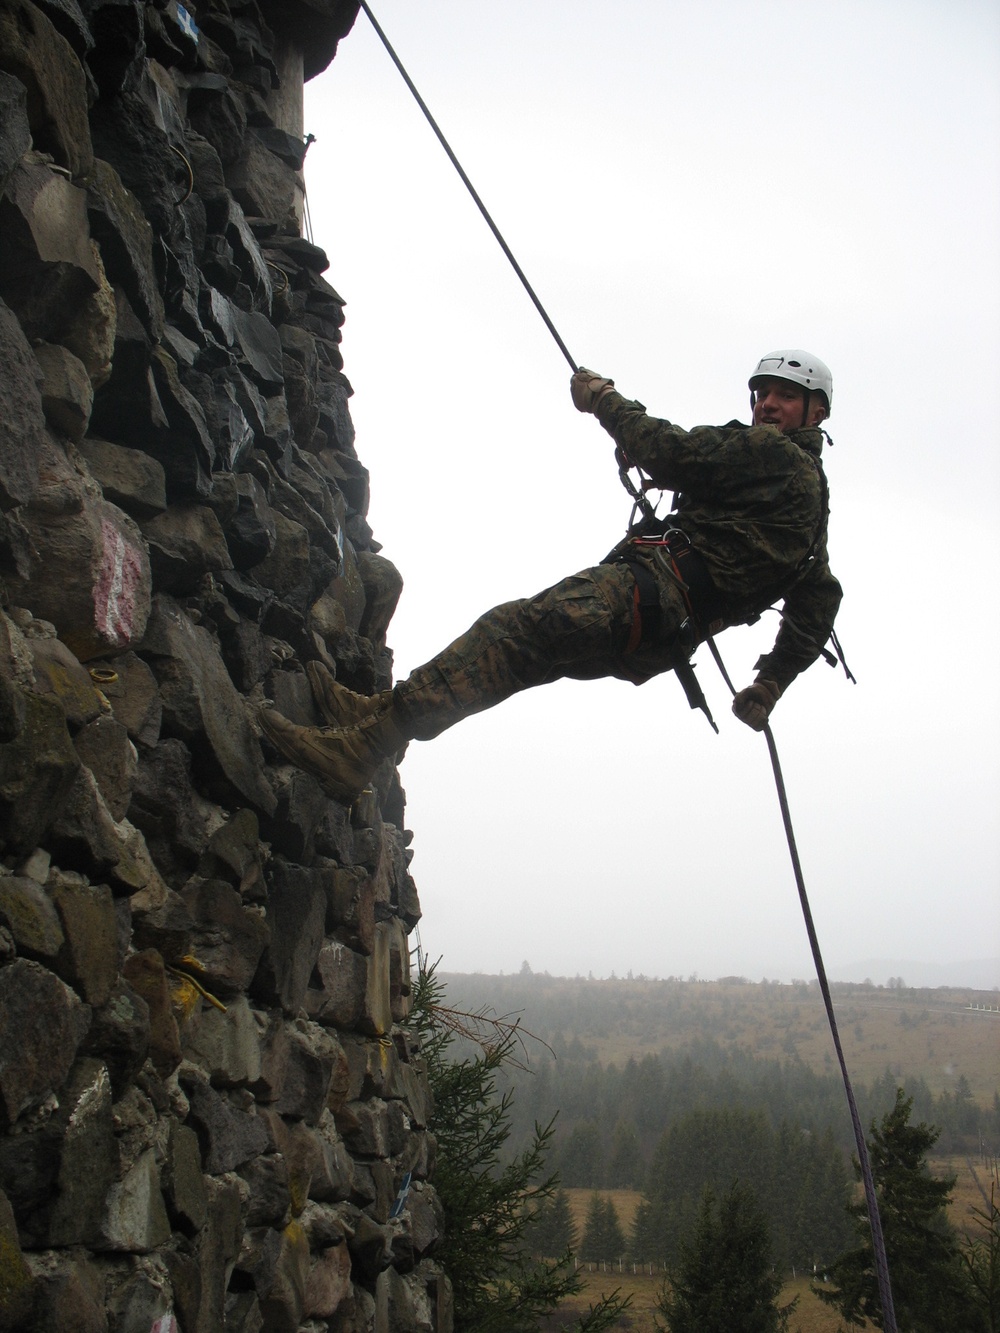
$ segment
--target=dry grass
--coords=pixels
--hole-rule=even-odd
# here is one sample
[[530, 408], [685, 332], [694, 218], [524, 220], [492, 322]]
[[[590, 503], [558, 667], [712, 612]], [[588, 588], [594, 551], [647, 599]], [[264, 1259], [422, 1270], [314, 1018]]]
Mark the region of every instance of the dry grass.
[[[443, 978], [468, 1005], [489, 1004], [519, 1017], [523, 1033], [540, 1033], [547, 1041], [579, 1039], [596, 1060], [622, 1068], [628, 1062], [707, 1039], [726, 1047], [743, 1047], [759, 1057], [783, 1060], [796, 1056], [818, 1073], [839, 1074], [823, 1001], [817, 983], [753, 983], [740, 978], [723, 981], [555, 978], [544, 975], [493, 977], [443, 974]], [[955, 1090], [959, 1078], [964, 1076], [978, 1105], [989, 1106], [1000, 1084], [1000, 993], [967, 988], [889, 989], [882, 985], [834, 985], [834, 1008], [851, 1077], [855, 1085], [870, 1084], [888, 1070], [897, 1080], [923, 1078], [935, 1096]]]
[[[595, 1265], [582, 1264], [584, 1284], [581, 1294], [559, 1308], [561, 1313], [583, 1312], [602, 1295], [620, 1289], [621, 1296], [632, 1295], [631, 1324], [623, 1323], [620, 1327], [638, 1333], [655, 1330], [653, 1315], [663, 1280], [663, 1272], [636, 1271], [626, 1262], [619, 1267], [610, 1264], [602, 1271]], [[956, 1176], [950, 1213], [951, 1221], [960, 1231], [969, 1224], [971, 1207], [981, 1207], [983, 1202], [973, 1174], [973, 1167], [987, 1190], [989, 1186], [989, 1170], [962, 1157], [939, 1157], [930, 1162], [935, 1176]], [[836, 1311], [825, 1304], [814, 1294], [808, 1276], [785, 1282], [781, 1297], [782, 1305], [798, 1296], [798, 1304], [790, 1322], [791, 1333], [836, 1333], [842, 1326]], [[593, 1192], [611, 1200], [623, 1228], [627, 1233], [641, 1198], [638, 1192], [626, 1190], [603, 1190], [571, 1189], [566, 1191], [578, 1238], [582, 1238], [587, 1209]]]
[[582, 1239], [588, 1205], [592, 1196], [595, 1192], [603, 1199], [611, 1199], [623, 1229], [627, 1234], [631, 1227], [635, 1212], [642, 1197], [639, 1192], [625, 1189], [604, 1190], [568, 1189], [564, 1192], [568, 1195], [571, 1215], [576, 1229], [578, 1239]]
[[[578, 1296], [560, 1307], [560, 1313], [580, 1314], [601, 1297], [618, 1289], [622, 1297], [632, 1295], [632, 1304], [625, 1318], [619, 1327], [637, 1333], [653, 1333], [657, 1298], [662, 1284], [662, 1276], [634, 1275], [627, 1270], [622, 1272], [584, 1272], [584, 1288]], [[790, 1321], [790, 1333], [835, 1333], [842, 1326], [836, 1310], [826, 1305], [812, 1292], [809, 1279], [804, 1277], [785, 1283], [779, 1300], [783, 1305], [798, 1297], [798, 1303]]]
[[[929, 991], [854, 987], [834, 993], [834, 1009], [848, 1067], [855, 1084], [870, 1084], [888, 1069], [899, 1078], [922, 1076], [935, 1095], [954, 1090], [959, 1075], [964, 1075], [977, 1102], [988, 1105], [1000, 1083], [1000, 1013], [968, 1008], [970, 1004], [998, 1003], [995, 993], [945, 988]], [[676, 984], [658, 1022], [656, 988], [664, 983], [634, 981], [585, 983], [591, 986], [619, 987], [622, 999], [635, 1001], [646, 987], [648, 1003], [634, 1005], [638, 1021], [633, 1027], [626, 1020], [604, 1033], [580, 1035], [599, 1061], [622, 1066], [628, 1059], [679, 1047], [696, 1038], [709, 1036], [725, 1045], [745, 1046], [759, 1056], [782, 1059], [795, 1054], [817, 1072], [837, 1073], [836, 1059], [822, 998], [816, 985], [766, 986], [715, 982]], [[528, 1005], [525, 1016], [528, 1027], [531, 1016]]]
[[931, 1173], [938, 1177], [954, 1176], [956, 1181], [949, 1210], [950, 1221], [959, 1232], [977, 1231], [971, 1210], [985, 1208], [989, 1199], [991, 1175], [989, 1166], [962, 1156], [942, 1156], [930, 1160]]
[[[973, 1174], [973, 1169], [988, 1195], [990, 1180], [989, 1168], [961, 1156], [941, 1156], [930, 1160], [931, 1172], [938, 1177], [954, 1176], [956, 1181], [949, 1213], [950, 1220], [958, 1231], [966, 1230], [971, 1219], [971, 1209], [984, 1207], [984, 1200]], [[637, 1208], [642, 1196], [639, 1192], [628, 1190], [610, 1190], [568, 1189], [566, 1192], [578, 1239], [582, 1239], [588, 1206], [593, 1192], [612, 1201], [623, 1230], [628, 1234]]]

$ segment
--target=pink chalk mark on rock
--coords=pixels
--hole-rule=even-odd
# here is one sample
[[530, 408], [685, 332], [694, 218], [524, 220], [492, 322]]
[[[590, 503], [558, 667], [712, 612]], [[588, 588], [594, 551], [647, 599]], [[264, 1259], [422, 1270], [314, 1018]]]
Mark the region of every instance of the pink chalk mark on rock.
[[94, 588], [95, 622], [98, 633], [113, 647], [124, 647], [130, 644], [136, 609], [136, 591], [141, 581], [142, 565], [140, 553], [108, 519], [102, 519], [102, 556], [97, 582]]

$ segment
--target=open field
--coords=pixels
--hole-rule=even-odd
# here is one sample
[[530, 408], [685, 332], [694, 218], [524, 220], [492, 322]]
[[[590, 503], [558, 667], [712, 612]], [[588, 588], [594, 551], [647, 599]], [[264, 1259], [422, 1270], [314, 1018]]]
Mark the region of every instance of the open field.
[[[956, 1181], [948, 1214], [952, 1223], [958, 1231], [966, 1231], [973, 1221], [971, 1209], [985, 1206], [980, 1186], [989, 1194], [990, 1172], [988, 1167], [960, 1156], [942, 1156], [931, 1159], [929, 1164], [933, 1175], [939, 1178], [954, 1176]], [[611, 1200], [623, 1229], [628, 1235], [637, 1208], [642, 1196], [638, 1191], [618, 1189], [592, 1191], [588, 1189], [566, 1189], [566, 1193], [578, 1238], [582, 1238], [585, 1224], [587, 1208], [593, 1192]]]
[[[561, 1307], [561, 1313], [582, 1313], [603, 1294], [609, 1294], [617, 1288], [623, 1296], [632, 1295], [632, 1307], [619, 1326], [634, 1333], [652, 1333], [656, 1326], [653, 1320], [657, 1297], [662, 1281], [662, 1276], [651, 1277], [616, 1271], [586, 1273], [584, 1289], [578, 1297]], [[783, 1305], [798, 1296], [798, 1304], [790, 1320], [790, 1333], [836, 1333], [842, 1325], [836, 1310], [823, 1304], [811, 1291], [809, 1279], [801, 1278], [785, 1284], [780, 1299]]]
[[[601, 1296], [619, 1288], [622, 1295], [632, 1295], [631, 1324], [620, 1325], [640, 1333], [654, 1330], [653, 1315], [663, 1279], [663, 1271], [635, 1270], [634, 1265], [624, 1262], [618, 1265], [583, 1264], [585, 1286], [580, 1296], [561, 1307], [561, 1312], [582, 1312]], [[837, 1333], [840, 1323], [836, 1311], [824, 1304], [812, 1291], [810, 1277], [799, 1276], [785, 1283], [781, 1299], [783, 1304], [798, 1296], [798, 1304], [790, 1322], [790, 1333]], [[931, 1161], [933, 1175], [957, 1177], [949, 1216], [957, 1229], [964, 1230], [970, 1222], [970, 1206], [982, 1206], [983, 1201], [968, 1162], [962, 1157], [944, 1157]], [[624, 1230], [628, 1232], [641, 1197], [638, 1192], [627, 1190], [600, 1190], [600, 1195], [611, 1200]], [[588, 1205], [593, 1191], [582, 1189], [566, 1190], [578, 1236], [582, 1237]], [[974, 1164], [981, 1183], [989, 1190], [989, 1176], [987, 1168]]]
[[[538, 974], [502, 976], [444, 974], [450, 1002], [469, 1009], [488, 1006], [497, 1014], [519, 1015], [522, 1029], [549, 1044], [578, 1041], [599, 1063], [618, 1065], [706, 1039], [775, 1059], [799, 1058], [817, 1073], [837, 1074], [836, 1056], [823, 1003], [817, 983], [753, 983], [739, 977], [722, 981], [558, 978]], [[953, 1090], [962, 1075], [979, 1105], [988, 1106], [1000, 1084], [1000, 997], [997, 993], [947, 987], [933, 989], [837, 984], [833, 988], [834, 1009], [851, 1078], [855, 1084], [870, 1084], [889, 1070], [896, 1078], [923, 1078], [935, 1096]]]
[[[470, 1012], [489, 1006], [494, 1015], [519, 1016], [523, 1032], [533, 1033], [550, 1047], [545, 1059], [535, 1060], [527, 1039], [528, 1064], [544, 1076], [546, 1064], [586, 1071], [592, 1063], [622, 1069], [630, 1061], [687, 1049], [697, 1063], [702, 1043], [783, 1063], [800, 1061], [818, 1073], [840, 1078], [825, 1009], [816, 984], [751, 983], [741, 978], [710, 982], [676, 980], [555, 978], [530, 974], [511, 977], [460, 976], [446, 979], [449, 1001]], [[982, 1109], [990, 1108], [1000, 1084], [1000, 1012], [997, 993], [949, 988], [916, 991], [896, 985], [835, 985], [834, 1004], [845, 1055], [855, 1088], [876, 1083], [888, 1073], [898, 1082], [923, 1080], [937, 1099], [965, 1086]], [[585, 1264], [583, 1293], [558, 1313], [568, 1318], [617, 1288], [634, 1299], [632, 1308], [617, 1327], [654, 1332], [654, 1312], [664, 1273], [634, 1272], [628, 1262], [599, 1271]], [[956, 1177], [949, 1217], [958, 1230], [975, 1229], [971, 1208], [984, 1206], [980, 1186], [989, 1191], [990, 1163], [940, 1154], [929, 1163], [935, 1177]], [[811, 1291], [809, 1276], [798, 1275], [784, 1285], [782, 1303], [798, 1298], [789, 1333], [838, 1333], [840, 1317]], [[632, 1190], [599, 1190], [613, 1205], [627, 1235], [641, 1196]], [[592, 1189], [567, 1189], [578, 1241], [582, 1239]], [[579, 1096], [573, 1113], [580, 1117], [599, 1104], [602, 1084], [595, 1082], [587, 1086], [591, 1101]], [[674, 1078], [680, 1079], [681, 1064], [675, 1061]], [[545, 1328], [559, 1328], [558, 1315]]]
[[950, 1221], [958, 1231], [975, 1233], [978, 1229], [971, 1210], [986, 1208], [990, 1190], [990, 1168], [982, 1163], [959, 1156], [943, 1156], [929, 1159], [929, 1164], [932, 1174], [939, 1178], [953, 1176], [956, 1181], [949, 1210]]
[[[834, 995], [834, 1010], [848, 1067], [855, 1083], [871, 1083], [888, 1069], [897, 1077], [922, 1077], [935, 1095], [954, 1088], [958, 1077], [964, 1075], [977, 1102], [987, 1104], [1000, 1084], [1000, 1012], [967, 1008], [977, 993], [938, 992], [850, 988]], [[836, 1056], [822, 999], [817, 986], [752, 986], [700, 983], [686, 987], [691, 993], [683, 1007], [664, 1014], [661, 1023], [645, 1022], [639, 1043], [623, 1030], [581, 1038], [604, 1064], [673, 1048], [698, 1036], [749, 1048], [756, 1055], [775, 1058], [798, 1057], [817, 1072], [836, 1073]]]

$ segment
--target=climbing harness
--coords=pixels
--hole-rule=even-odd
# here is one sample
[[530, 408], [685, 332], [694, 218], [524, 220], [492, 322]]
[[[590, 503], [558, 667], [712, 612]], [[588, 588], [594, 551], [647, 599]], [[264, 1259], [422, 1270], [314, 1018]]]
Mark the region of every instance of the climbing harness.
[[[776, 746], [768, 723], [763, 729], [770, 755], [785, 832], [809, 942], [848, 1101], [863, 1182], [885, 1333], [897, 1333], [886, 1251], [868, 1149], [842, 1047], [826, 973], [806, 891]], [[360, 5], [460, 177], [572, 370], [580, 369], [531, 286], [507, 244], [370, 9], [367, 0], [360, 0]], [[688, 572], [694, 573], [699, 558], [688, 542], [684, 550], [665, 522], [659, 540], [649, 532], [639, 535], [639, 541], [659, 546], [686, 598], [690, 620], [695, 620], [696, 585], [687, 581]], [[620, 478], [633, 501], [631, 529], [657, 523], [655, 510], [646, 493], [651, 483], [643, 479], [636, 485], [629, 476], [630, 462], [621, 449], [617, 454]], [[639, 561], [629, 564], [636, 577], [636, 608], [640, 625], [645, 612], [647, 632], [658, 624], [657, 617], [662, 614], [658, 597], [649, 592], [656, 582]], [[732, 695], [736, 692], [710, 632], [701, 631]], [[835, 636], [830, 636], [849, 679], [853, 680]], [[695, 701], [691, 707], [703, 707], [713, 727], [717, 730], [706, 703]], [[809, 563], [820, 540], [817, 536], [803, 564]], [[826, 517], [825, 475], [820, 467], [824, 488], [823, 529]], [[689, 656], [684, 659], [693, 682]], [[634, 524], [638, 513], [643, 515], [643, 523]], [[676, 664], [673, 669], [685, 684]], [[700, 688], [694, 681], [694, 690], [700, 695]]]
[[[647, 546], [655, 548], [654, 558], [669, 579], [677, 584], [690, 614], [672, 637], [671, 646], [674, 650], [671, 668], [685, 692], [690, 708], [703, 711], [717, 735], [718, 728], [696, 676], [691, 658], [698, 642], [698, 638], [691, 607], [689, 586], [683, 580], [666, 542], [638, 539], [629, 543], [630, 547]], [[627, 550], [615, 561], [628, 567], [635, 582], [633, 626], [624, 656], [629, 656], [644, 642], [654, 641], [658, 638], [663, 617], [657, 582], [645, 564]]]
[[[615, 454], [620, 480], [633, 502], [625, 538], [605, 560], [621, 560], [625, 551], [632, 545], [663, 545], [671, 549], [673, 574], [685, 597], [689, 613], [706, 641], [723, 628], [722, 607], [703, 561], [681, 530], [671, 525], [673, 517], [659, 518], [649, 498], [649, 491], [659, 489], [628, 456], [621, 444], [616, 444]], [[785, 597], [804, 576], [815, 559], [826, 534], [829, 516], [829, 488], [822, 462], [809, 455], [818, 476], [821, 496], [820, 517], [810, 545], [791, 575], [765, 589], [758, 597], [756, 607], [741, 609], [739, 616], [731, 616], [731, 623], [754, 624], [760, 619], [761, 612]], [[836, 656], [823, 645], [819, 653], [828, 665], [836, 667], [838, 660], [850, 682], [857, 683], [847, 663], [837, 633], [831, 629], [830, 637]], [[689, 556], [682, 578], [676, 562], [679, 554]], [[631, 473], [637, 472], [638, 481], [633, 481]], [[702, 707], [701, 703], [691, 703], [691, 707]], [[712, 721], [706, 706], [704, 710]]]
[[671, 669], [683, 688], [690, 707], [703, 712], [717, 735], [718, 729], [705, 696], [696, 678], [692, 657], [699, 643], [710, 634], [722, 628], [721, 607], [703, 560], [680, 528], [670, 525], [670, 521], [647, 517], [631, 526], [626, 538], [601, 562], [626, 564], [635, 580], [634, 615], [631, 634], [623, 654], [628, 657], [643, 644], [658, 641], [661, 632], [662, 612], [658, 584], [642, 555], [647, 553], [665, 579], [678, 589], [688, 616], [673, 634], [670, 644], [674, 651]]

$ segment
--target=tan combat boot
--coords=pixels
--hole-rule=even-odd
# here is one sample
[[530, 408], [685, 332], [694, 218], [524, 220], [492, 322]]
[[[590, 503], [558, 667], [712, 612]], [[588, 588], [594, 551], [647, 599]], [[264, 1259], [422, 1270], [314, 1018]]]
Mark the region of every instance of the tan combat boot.
[[260, 724], [266, 736], [286, 759], [316, 776], [329, 794], [346, 804], [352, 803], [363, 791], [380, 763], [398, 754], [410, 738], [401, 728], [395, 718], [390, 696], [387, 692], [381, 711], [374, 713], [353, 727], [343, 728], [302, 726], [292, 722], [272, 708], [261, 708], [258, 713]]
[[333, 727], [346, 728], [355, 726], [387, 706], [387, 692], [370, 696], [357, 693], [340, 684], [323, 664], [317, 661], [311, 661], [305, 666], [315, 701], [327, 722]]

